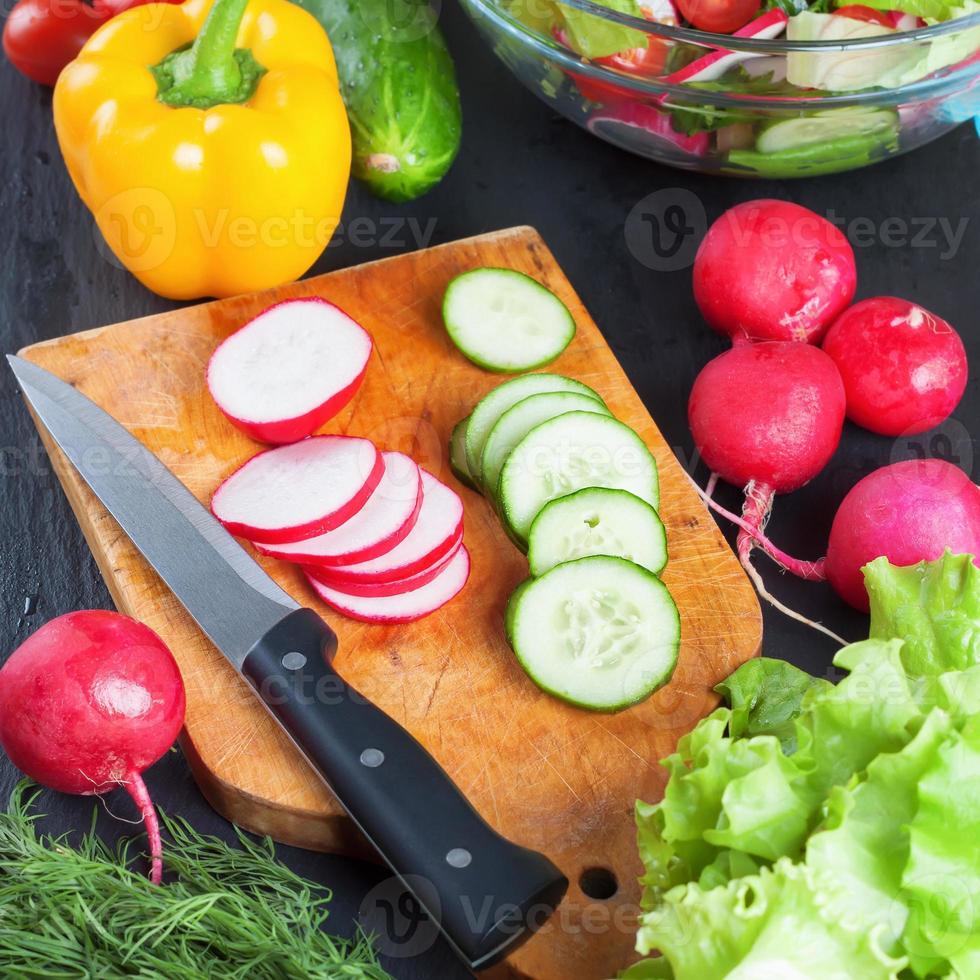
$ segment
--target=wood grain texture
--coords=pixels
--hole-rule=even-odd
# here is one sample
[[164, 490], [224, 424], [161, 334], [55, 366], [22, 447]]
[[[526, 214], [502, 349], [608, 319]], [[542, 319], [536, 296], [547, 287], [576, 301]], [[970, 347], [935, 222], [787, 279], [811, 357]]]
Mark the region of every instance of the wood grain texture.
[[[504, 642], [503, 608], [513, 587], [526, 576], [526, 565], [481, 497], [460, 488], [466, 508], [466, 542], [475, 564], [463, 596], [427, 620], [403, 626], [378, 627], [347, 621], [322, 608], [341, 638], [337, 667], [354, 685], [412, 732], [433, 753], [485, 817], [507, 837], [548, 853], [573, 881], [568, 898], [556, 918], [507, 964], [511, 974], [538, 978], [597, 978], [611, 976], [631, 959], [638, 873], [632, 814], [633, 800], [659, 798], [666, 774], [656, 763], [715, 702], [711, 687], [761, 647], [761, 613], [752, 587], [605, 342], [539, 236], [531, 228], [516, 228], [324, 275], [269, 292], [182, 309], [34, 345], [21, 354], [79, 387], [152, 449], [204, 504], [221, 479], [258, 449], [216, 410], [204, 385], [204, 366], [217, 343], [273, 300], [322, 294], [355, 316], [373, 336], [377, 347], [364, 385], [354, 402], [324, 430], [367, 436], [383, 447], [406, 452], [453, 486], [445, 450], [449, 430], [500, 379], [474, 367], [454, 350], [441, 326], [440, 301], [449, 278], [469, 268], [491, 264], [519, 269], [541, 280], [567, 303], [579, 327], [575, 341], [550, 369], [584, 380], [604, 397], [615, 415], [638, 431], [658, 459], [671, 559], [664, 578], [682, 613], [682, 646], [678, 668], [670, 685], [639, 706], [613, 716], [590, 714], [544, 696], [526, 677]], [[209, 643], [42, 431], [60, 478], [118, 608], [154, 627], [179, 659], [189, 697], [183, 746], [205, 796], [230, 820], [285, 842], [316, 849], [363, 853], [366, 849], [331, 795], [253, 698], [245, 684]], [[621, 887], [612, 899], [596, 903], [582, 894], [578, 882], [583, 869], [612, 868]], [[255, 557], [298, 601], [320, 607], [299, 573], [282, 562]]]

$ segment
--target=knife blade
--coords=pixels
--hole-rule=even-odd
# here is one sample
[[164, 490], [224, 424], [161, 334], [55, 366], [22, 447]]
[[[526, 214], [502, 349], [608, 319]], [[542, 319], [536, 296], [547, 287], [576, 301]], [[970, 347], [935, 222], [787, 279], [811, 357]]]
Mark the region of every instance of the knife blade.
[[472, 970], [487, 968], [509, 954], [549, 917], [566, 892], [568, 881], [546, 856], [509, 841], [488, 825], [422, 745], [342, 679], [331, 664], [338, 638], [316, 612], [301, 606], [275, 584], [165, 465], [107, 413], [72, 386], [23, 358], [8, 355], [8, 361], [33, 411], [90, 488], [213, 643], [250, 684], [259, 699], [330, 788], [350, 817]]

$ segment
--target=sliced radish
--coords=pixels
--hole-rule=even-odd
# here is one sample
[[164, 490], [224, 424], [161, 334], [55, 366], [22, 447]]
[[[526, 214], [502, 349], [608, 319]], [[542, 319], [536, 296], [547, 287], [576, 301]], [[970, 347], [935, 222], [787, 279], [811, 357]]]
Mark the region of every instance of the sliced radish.
[[373, 346], [371, 336], [340, 309], [320, 297], [279, 302], [254, 318], [219, 345], [212, 355], [207, 372], [207, 385], [220, 410], [236, 425], [257, 441], [278, 444], [294, 442], [306, 437], [339, 412], [350, 401], [362, 381]]
[[337, 567], [317, 567], [318, 577], [329, 582], [332, 587], [343, 588], [348, 584], [389, 582], [405, 578], [427, 569], [456, 546], [461, 538], [463, 526], [463, 505], [457, 494], [423, 469], [423, 501], [415, 526], [405, 539], [384, 555], [369, 561]]
[[211, 501], [212, 514], [232, 533], [257, 542], [277, 544], [302, 540], [339, 527], [361, 509], [379, 484], [386, 467], [381, 454], [368, 439], [325, 434], [259, 453], [230, 475], [216, 490]]
[[329, 588], [335, 588], [347, 595], [361, 597], [383, 597], [403, 594], [415, 591], [434, 579], [463, 545], [461, 534], [449, 552], [441, 556], [428, 567], [405, 578], [382, 582], [358, 582], [348, 581], [341, 584], [332, 582], [329, 576], [329, 569], [311, 565], [302, 568], [308, 577], [316, 580]]
[[421, 473], [417, 464], [406, 455], [396, 452], [382, 452], [385, 470], [381, 481], [362, 509], [336, 529], [315, 537], [292, 543], [271, 545], [254, 542], [257, 550], [266, 555], [304, 564], [314, 562], [326, 565], [346, 565], [369, 560], [388, 552], [407, 536], [413, 528], [421, 507], [423, 497]]
[[[711, 81], [717, 80], [735, 65], [754, 58], [763, 57], [762, 53], [738, 51], [715, 50], [697, 59], [681, 69], [667, 76], [664, 81], [670, 84], [680, 84]], [[758, 17], [742, 28], [733, 33], [732, 37], [773, 39], [782, 34], [790, 18], [781, 10], [773, 9]], [[669, 96], [658, 96], [658, 101], [665, 101]]]
[[445, 605], [459, 593], [466, 583], [470, 568], [470, 558], [466, 547], [460, 547], [453, 557], [442, 569], [439, 575], [417, 590], [399, 595], [375, 597], [352, 596], [325, 585], [313, 578], [308, 579], [318, 596], [332, 608], [348, 617], [365, 622], [383, 624], [393, 624], [410, 622], [428, 615]]
[[702, 132], [687, 135], [674, 129], [670, 115], [651, 106], [638, 102], [628, 102], [604, 109], [590, 118], [587, 124], [589, 131], [610, 142], [636, 152], [641, 152], [641, 145], [652, 151], [662, 151], [665, 143], [690, 156], [704, 156], [710, 148], [710, 133]]

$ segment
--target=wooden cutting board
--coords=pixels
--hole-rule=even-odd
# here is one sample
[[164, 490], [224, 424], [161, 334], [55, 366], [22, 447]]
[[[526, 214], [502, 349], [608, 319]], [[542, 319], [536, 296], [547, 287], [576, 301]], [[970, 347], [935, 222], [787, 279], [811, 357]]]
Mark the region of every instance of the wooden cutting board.
[[[321, 609], [341, 636], [337, 667], [354, 685], [407, 728], [433, 753], [488, 821], [516, 842], [548, 853], [573, 883], [558, 915], [507, 963], [507, 973], [546, 980], [594, 980], [611, 976], [631, 961], [640, 864], [635, 846], [632, 810], [635, 799], [659, 799], [666, 775], [657, 763], [715, 702], [711, 687], [760, 649], [761, 616], [755, 592], [598, 330], [538, 234], [525, 226], [326, 274], [264, 293], [218, 301], [81, 333], [29, 347], [22, 355], [76, 385], [145, 443], [206, 504], [219, 481], [259, 448], [222, 416], [206, 393], [204, 366], [218, 342], [263, 308], [281, 299], [323, 294], [353, 315], [373, 336], [377, 347], [360, 394], [325, 430], [368, 436], [383, 448], [402, 450], [461, 491], [466, 510], [465, 542], [473, 557], [473, 572], [463, 595], [443, 610], [419, 623], [383, 628], [346, 621], [320, 605], [299, 573], [289, 565], [257, 556], [263, 568], [300, 601]], [[613, 413], [640, 433], [658, 459], [671, 558], [664, 579], [680, 608], [683, 642], [673, 682], [644, 703], [614, 716], [572, 708], [541, 693], [523, 672], [505, 643], [501, 621], [507, 597], [528, 572], [525, 560], [509, 542], [484, 499], [454, 483], [445, 450], [451, 427], [502, 379], [470, 365], [451, 345], [441, 325], [440, 305], [445, 286], [458, 272], [484, 265], [518, 268], [544, 282], [569, 306], [579, 327], [574, 342], [550, 369], [584, 381], [603, 395]], [[118, 608], [154, 628], [178, 657], [189, 702], [182, 745], [202, 791], [217, 810], [243, 827], [303, 847], [364, 854], [365, 846], [334, 799], [253, 697], [42, 432], [55, 467]], [[610, 899], [589, 898], [605, 876], [597, 868], [614, 874], [617, 889]]]

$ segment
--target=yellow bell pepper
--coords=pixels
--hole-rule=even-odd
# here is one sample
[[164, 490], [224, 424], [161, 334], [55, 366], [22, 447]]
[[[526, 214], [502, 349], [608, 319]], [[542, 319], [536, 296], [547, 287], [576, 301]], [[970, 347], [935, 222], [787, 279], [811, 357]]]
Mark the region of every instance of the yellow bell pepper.
[[54, 122], [69, 174], [115, 256], [150, 289], [174, 299], [231, 295], [293, 281], [311, 266], [329, 241], [340, 218], [350, 171], [351, 141], [333, 54], [326, 32], [312, 16], [286, 0], [189, 0], [181, 5], [151, 4], [127, 10], [104, 25], [60, 75], [54, 93]]

